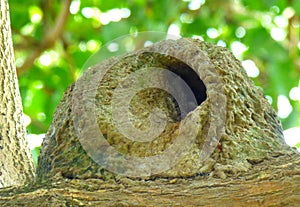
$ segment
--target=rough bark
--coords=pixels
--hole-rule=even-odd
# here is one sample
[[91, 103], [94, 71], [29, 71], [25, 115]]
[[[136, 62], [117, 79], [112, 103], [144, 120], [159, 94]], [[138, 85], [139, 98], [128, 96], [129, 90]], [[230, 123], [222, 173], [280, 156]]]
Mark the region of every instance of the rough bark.
[[1, 0], [0, 3], [0, 101], [1, 99], [0, 106], [0, 187], [15, 185], [21, 185], [34, 177], [34, 168], [30, 152], [26, 140], [26, 130], [21, 120], [22, 114], [22, 107], [14, 62], [14, 58], [11, 35], [8, 4], [6, 0]]
[[282, 156], [275, 158], [271, 158], [253, 166], [249, 171], [238, 176], [224, 179], [218, 179], [208, 176], [198, 176], [187, 178], [160, 178], [152, 180], [133, 180], [126, 178], [120, 178], [104, 180], [100, 179], [61, 179], [39, 183], [21, 188], [8, 188], [0, 190], [0, 206], [6, 207], [17, 206], [43, 207], [62, 206], [80, 206], [119, 207], [123, 206], [138, 207], [159, 207], [174, 206], [181, 207], [185, 206], [189, 207], [198, 206], [235, 206], [239, 207], [258, 206], [297, 207], [300, 202], [300, 161], [299, 156]]

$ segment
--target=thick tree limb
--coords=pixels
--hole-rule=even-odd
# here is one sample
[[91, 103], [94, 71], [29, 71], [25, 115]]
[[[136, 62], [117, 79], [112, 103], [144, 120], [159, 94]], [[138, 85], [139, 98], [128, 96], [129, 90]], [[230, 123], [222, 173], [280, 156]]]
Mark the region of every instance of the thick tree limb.
[[91, 178], [86, 180], [76, 179], [60, 179], [50, 182], [39, 183], [24, 187], [19, 189], [15, 188], [8, 188], [0, 190], [0, 206], [45, 206], [112, 206], [165, 206], [186, 206], [190, 207], [195, 206], [236, 206], [240, 207], [245, 206], [297, 206], [300, 202], [300, 157], [294, 157], [284, 156], [282, 157], [272, 158], [256, 165], [248, 172], [242, 175], [225, 179], [218, 179], [207, 176], [198, 176], [191, 178], [165, 179], [160, 178], [153, 180], [133, 180], [124, 178], [105, 180]]

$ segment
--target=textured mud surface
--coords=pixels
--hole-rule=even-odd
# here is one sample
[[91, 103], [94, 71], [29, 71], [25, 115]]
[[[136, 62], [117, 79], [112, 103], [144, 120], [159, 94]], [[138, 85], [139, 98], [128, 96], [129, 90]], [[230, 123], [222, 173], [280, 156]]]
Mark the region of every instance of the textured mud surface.
[[[72, 111], [72, 100], [82, 101], [84, 92], [96, 88], [96, 94], [94, 98], [96, 106], [95, 115], [99, 128], [109, 144], [122, 153], [138, 157], [147, 157], [161, 154], [173, 144], [180, 133], [188, 140], [191, 132], [197, 129], [195, 138], [183, 157], [171, 168], [158, 174], [149, 174], [148, 178], [163, 177], [173, 178], [178, 177], [187, 177], [199, 175], [206, 175], [224, 178], [238, 175], [246, 172], [254, 165], [270, 158], [288, 154], [296, 154], [283, 141], [282, 129], [275, 112], [264, 97], [261, 91], [253, 85], [252, 81], [248, 78], [239, 61], [227, 49], [191, 39], [179, 39], [160, 42], [137, 52], [123, 56], [110, 59], [90, 69], [90, 74], [96, 74], [98, 70], [110, 68], [99, 84], [92, 82], [89, 75], [79, 83], [81, 93], [74, 93], [74, 85], [70, 86], [66, 92], [55, 114], [53, 122], [43, 143], [37, 173], [39, 178], [43, 179], [58, 176], [70, 178], [99, 178], [108, 179], [117, 176], [94, 162], [82, 147], [74, 128], [73, 115], [80, 115], [86, 110], [84, 105], [76, 111]], [[135, 128], [146, 130], [150, 124], [148, 117], [154, 108], [160, 108], [167, 116], [167, 123], [163, 132], [155, 139], [149, 142], [136, 142], [127, 138], [117, 130], [113, 122], [112, 99], [115, 88], [130, 74], [144, 68], [158, 67], [174, 72], [182, 77], [192, 90], [196, 98], [198, 106], [192, 107], [182, 115], [174, 98], [168, 92], [154, 88], [140, 91], [130, 102], [129, 115]], [[184, 124], [186, 130], [182, 132], [179, 128], [180, 124]], [[88, 133], [89, 128], [82, 127], [82, 131]], [[204, 151], [212, 147], [212, 153]], [[168, 159], [172, 159], [172, 153]], [[208, 159], [205, 155], [209, 155]]]

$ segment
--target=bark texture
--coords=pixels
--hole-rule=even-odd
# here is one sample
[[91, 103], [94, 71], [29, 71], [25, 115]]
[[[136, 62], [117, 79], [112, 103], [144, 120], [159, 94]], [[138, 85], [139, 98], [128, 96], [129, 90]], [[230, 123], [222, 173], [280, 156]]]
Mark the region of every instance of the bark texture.
[[174, 179], [168, 178], [159, 178], [152, 180], [134, 180], [127, 178], [121, 178], [104, 180], [100, 179], [61, 179], [28, 185], [22, 188], [9, 188], [0, 190], [0, 206], [6, 207], [17, 206], [44, 207], [61, 206], [76, 207], [80, 206], [111, 207], [172, 207], [220, 206], [247, 207], [251, 206], [295, 207], [299, 206], [300, 200], [300, 161], [299, 156], [282, 156], [275, 158], [271, 158], [253, 166], [249, 171], [234, 178], [218, 179], [208, 176], [198, 176], [187, 178], [178, 178]]
[[15, 185], [21, 185], [34, 177], [34, 168], [30, 152], [26, 140], [26, 130], [21, 120], [22, 114], [22, 107], [14, 62], [14, 58], [11, 35], [8, 4], [6, 0], [1, 0], [0, 3], [0, 101], [1, 99], [0, 106], [0, 187]]

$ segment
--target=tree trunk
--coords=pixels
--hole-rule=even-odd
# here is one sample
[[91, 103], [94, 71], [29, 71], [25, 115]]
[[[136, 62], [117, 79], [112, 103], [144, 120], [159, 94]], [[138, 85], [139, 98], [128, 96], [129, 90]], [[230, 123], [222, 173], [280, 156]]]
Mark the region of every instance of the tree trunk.
[[30, 152], [26, 140], [26, 130], [21, 120], [22, 116], [22, 107], [14, 62], [14, 58], [11, 35], [8, 4], [6, 0], [0, 0], [0, 55], [1, 53], [0, 62], [0, 140], [0, 187], [15, 185], [22, 185], [27, 181], [33, 179], [34, 175], [34, 168]]

